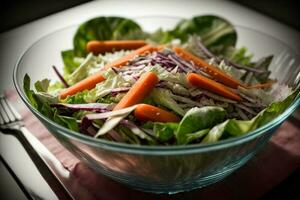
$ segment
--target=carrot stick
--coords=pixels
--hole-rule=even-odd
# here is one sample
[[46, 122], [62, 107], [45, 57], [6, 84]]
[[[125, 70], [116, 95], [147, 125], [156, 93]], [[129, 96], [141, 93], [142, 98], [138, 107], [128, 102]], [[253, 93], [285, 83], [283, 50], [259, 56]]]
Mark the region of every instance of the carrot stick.
[[179, 56], [188, 61], [193, 61], [195, 64], [197, 66], [203, 70], [206, 73], [210, 75], [216, 79], [217, 80], [228, 86], [233, 88], [237, 88], [239, 86], [244, 86], [237, 80], [236, 80], [223, 72], [219, 69], [214, 66], [209, 64], [200, 58], [186, 51], [179, 47], [174, 47], [173, 49]]
[[85, 90], [89, 90], [95, 87], [96, 84], [105, 80], [106, 79], [102, 76], [102, 72], [98, 72], [84, 79], [69, 87], [62, 91], [61, 92], [59, 95], [60, 98], [63, 99], [70, 95], [76, 94], [78, 92]]
[[205, 89], [218, 94], [225, 97], [238, 101], [240, 101], [242, 100], [240, 96], [226, 88], [227, 87], [223, 85], [210, 79], [198, 74], [194, 73], [191, 73], [187, 75], [187, 81], [192, 85]]
[[176, 115], [172, 113], [159, 108], [151, 105], [145, 104], [139, 104], [136, 108], [134, 112], [135, 117], [139, 120], [144, 122], [148, 121], [157, 122], [179, 122], [180, 120], [180, 118], [176, 116]]
[[144, 74], [138, 79], [138, 80], [131, 88], [127, 93], [121, 100], [114, 108], [113, 110], [123, 109], [124, 108], [137, 104], [141, 102], [147, 97], [158, 82], [158, 78], [156, 74], [152, 72], [148, 72]]
[[[80, 92], [86, 89], [88, 90], [93, 88], [95, 87], [97, 83], [104, 81], [105, 79], [102, 75], [103, 72], [101, 71], [80, 81], [73, 85], [67, 88], [60, 93], [59, 97], [63, 99], [70, 95], [77, 94], [75, 93]], [[127, 63], [130, 60], [136, 56], [147, 52], [151, 52], [156, 50], [156, 48], [150, 45], [146, 45], [121, 58], [104, 66], [104, 70], [105, 70], [112, 67], [121, 67]]]
[[146, 45], [134, 51], [119, 59], [113, 62], [109, 63], [105, 66], [104, 65], [104, 69], [107, 69], [113, 67], [117, 67], [117, 68], [121, 67], [126, 64], [129, 60], [133, 59], [135, 56], [143, 54], [147, 52], [152, 52], [157, 50], [156, 48], [151, 45]]
[[268, 88], [272, 87], [272, 86], [274, 83], [274, 81], [270, 81], [270, 82], [263, 83], [261, 84], [257, 84], [246, 86], [247, 89], [251, 89], [256, 88], [257, 89], [262, 88], [266, 89], [264, 88]]
[[91, 52], [96, 55], [101, 53], [117, 51], [124, 49], [125, 50], [131, 50], [139, 48], [147, 44], [146, 43], [144, 40], [118, 40], [100, 41], [94, 40], [88, 42], [86, 48], [88, 52]]

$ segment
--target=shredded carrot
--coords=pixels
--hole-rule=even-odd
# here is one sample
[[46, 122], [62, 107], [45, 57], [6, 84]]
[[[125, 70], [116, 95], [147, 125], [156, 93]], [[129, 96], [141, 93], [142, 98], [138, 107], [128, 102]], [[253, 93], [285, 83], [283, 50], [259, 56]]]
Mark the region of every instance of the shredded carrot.
[[151, 105], [145, 104], [139, 104], [136, 108], [134, 112], [135, 117], [139, 120], [143, 122], [149, 121], [156, 122], [165, 122], [163, 123], [170, 122], [179, 122], [180, 120], [180, 118], [176, 116], [176, 115], [172, 113], [159, 108]]
[[188, 61], [190, 61], [194, 62], [194, 64], [200, 68], [206, 73], [213, 77], [220, 82], [221, 82], [226, 85], [233, 88], [237, 88], [239, 86], [244, 86], [237, 80], [236, 80], [223, 72], [219, 69], [214, 66], [209, 64], [200, 58], [190, 53], [179, 47], [174, 47], [173, 49], [179, 56]]
[[131, 88], [127, 93], [121, 100], [114, 108], [114, 110], [122, 109], [136, 104], [140, 103], [150, 94], [152, 90], [158, 82], [159, 79], [158, 78], [156, 74], [152, 72], [148, 72], [144, 74], [138, 79], [138, 80]]
[[146, 42], [143, 40], [118, 40], [100, 41], [94, 40], [88, 42], [86, 47], [88, 52], [91, 52], [96, 55], [101, 53], [117, 51], [122, 50], [131, 50], [139, 48], [146, 45]]
[[191, 73], [187, 75], [187, 79], [188, 83], [197, 87], [205, 89], [218, 94], [225, 97], [238, 101], [242, 101], [241, 97], [232, 91], [226, 88], [227, 87], [223, 85], [210, 79], [198, 74], [194, 73]]
[[[91, 89], [95, 87], [97, 83], [104, 81], [105, 79], [102, 74], [103, 72], [101, 71], [80, 81], [73, 85], [67, 88], [60, 93], [59, 97], [62, 99], [66, 98], [67, 96], [77, 94], [75, 93], [80, 92], [87, 89], [87, 90]], [[146, 45], [134, 51], [119, 59], [104, 66], [104, 70], [106, 70], [112, 67], [116, 67], [118, 68], [124, 66], [128, 61], [132, 59], [136, 56], [149, 52], [152, 52], [156, 50], [156, 48], [150, 45]]]

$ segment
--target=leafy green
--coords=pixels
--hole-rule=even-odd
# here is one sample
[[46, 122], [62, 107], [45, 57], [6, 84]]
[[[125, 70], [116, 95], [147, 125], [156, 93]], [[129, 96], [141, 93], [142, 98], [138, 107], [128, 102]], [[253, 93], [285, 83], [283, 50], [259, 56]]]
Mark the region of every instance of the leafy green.
[[69, 77], [68, 75], [68, 83], [72, 85], [82, 80], [88, 76], [89, 69], [91, 68], [92, 64], [95, 60], [95, 59], [92, 53], [90, 53], [80, 65], [79, 67], [75, 69]]
[[196, 107], [195, 107], [189, 110], [184, 116], [180, 122], [177, 130], [176, 131], [176, 135], [177, 141], [179, 144], [186, 143], [186, 134], [195, 132], [201, 130], [213, 127], [215, 125], [223, 121], [225, 117], [226, 113], [226, 112], [223, 108], [214, 106], [207, 106], [203, 107], [200, 108]]
[[270, 65], [273, 59], [273, 55], [272, 55], [265, 57], [260, 59], [260, 60], [255, 63], [254, 67], [258, 69], [261, 69], [266, 71], [266, 73], [259, 74], [255, 75], [256, 80], [258, 80], [260, 82], [266, 82], [268, 80], [271, 73], [268, 68], [269, 68]]
[[204, 143], [210, 143], [218, 141], [222, 136], [225, 132], [232, 135], [233, 136], [237, 136], [242, 135], [250, 131], [253, 126], [253, 124], [254, 120], [248, 120], [246, 121], [233, 119], [229, 119], [224, 122], [213, 127], [202, 141]]
[[149, 71], [152, 71], [156, 73], [159, 79], [164, 81], [169, 82], [173, 84], [179, 84], [185, 86], [189, 85], [188, 84], [186, 80], [186, 75], [185, 73], [181, 73], [177, 72], [176, 73], [167, 71], [167, 70], [159, 65], [154, 65], [156, 66], [151, 66]]
[[71, 130], [76, 131], [78, 132], [79, 130], [78, 124], [76, 118], [72, 117], [57, 115], [54, 116], [59, 119], [64, 123], [62, 125], [67, 127], [67, 128]]
[[264, 125], [271, 121], [277, 117], [286, 110], [300, 92], [300, 87], [298, 87], [294, 92], [282, 101], [272, 103], [271, 105], [259, 113], [257, 116], [250, 120], [243, 120], [229, 119], [224, 122], [213, 127], [209, 132], [202, 142], [205, 143], [210, 143], [218, 141], [222, 136], [222, 135], [227, 134], [231, 136], [239, 136], [243, 135]]
[[103, 74], [106, 80], [96, 85], [96, 95], [98, 98], [103, 97], [111, 93], [111, 90], [115, 88], [119, 88], [131, 86], [131, 83], [125, 80], [122, 75], [117, 74], [114, 70], [110, 69]]
[[237, 34], [232, 24], [226, 20], [220, 17], [211, 15], [207, 15], [203, 16], [197, 16], [191, 19], [185, 19], [178, 23], [178, 25], [171, 31], [171, 35], [175, 38], [178, 38], [182, 40], [182, 42], [187, 42], [189, 35], [197, 35], [201, 37], [201, 39], [205, 46], [213, 51], [221, 46], [223, 48], [229, 46], [235, 46], [237, 38]]
[[[30, 82], [31, 82], [30, 78], [27, 73], [24, 77], [23, 84], [23, 88], [26, 95], [30, 103], [42, 114], [52, 120], [63, 126], [75, 131], [79, 131], [78, 127], [77, 122], [75, 118], [63, 116], [59, 115], [57, 109], [51, 107], [50, 104], [55, 103], [57, 103], [57, 97], [53, 97], [53, 96], [47, 93], [43, 92], [36, 92], [36, 93], [32, 90], [30, 88]], [[34, 84], [40, 89], [42, 82], [37, 82], [39, 83]], [[47, 83], [47, 80], [42, 83]]]
[[136, 144], [140, 145], [141, 143], [141, 142], [138, 136], [133, 133], [128, 127], [121, 125], [120, 125], [115, 128], [115, 129], [125, 142], [126, 143], [132, 144]]
[[70, 75], [69, 74], [73, 73], [80, 64], [81, 63], [79, 63], [74, 60], [75, 54], [74, 56], [74, 51], [72, 50], [66, 50], [61, 52], [61, 56], [63, 60], [64, 66], [64, 74]]
[[236, 48], [233, 46], [231, 46], [227, 48], [226, 49], [223, 53], [223, 56], [227, 59], [235, 63], [247, 66], [249, 66], [251, 62], [253, 55], [249, 53], [246, 47]]
[[30, 78], [28, 74], [27, 73], [24, 77], [23, 82], [23, 88], [26, 95], [28, 99], [32, 106], [36, 108], [37, 110], [38, 108], [38, 101], [36, 100], [36, 96], [33, 90], [30, 89], [30, 82], [31, 82]]
[[170, 91], [166, 89], [159, 88], [155, 88], [151, 93], [151, 98], [155, 103], [156, 104], [167, 108], [171, 110], [172, 110], [178, 114], [183, 116], [185, 113], [185, 111], [181, 108], [179, 106], [176, 101], [172, 98], [172, 95]]
[[160, 28], [154, 32], [153, 33], [149, 35], [149, 40], [152, 41], [156, 42], [158, 44], [162, 44], [170, 42], [174, 38], [171, 33], [170, 31], [164, 31], [164, 30]]
[[88, 103], [87, 99], [86, 101], [88, 94], [89, 96], [89, 92], [88, 90], [84, 90], [84, 91], [76, 93], [76, 94], [69, 96], [63, 100], [60, 100], [64, 103], [73, 104], [81, 104]]
[[174, 138], [174, 133], [177, 129], [178, 127], [178, 123], [154, 123], [153, 127], [153, 131], [155, 135], [158, 139], [158, 140], [162, 142], [166, 142], [172, 138], [173, 136]]
[[139, 39], [144, 38], [145, 35], [139, 25], [130, 19], [118, 17], [98, 17], [90, 20], [80, 25], [74, 37], [73, 43], [74, 45], [74, 53], [76, 56], [83, 57], [86, 55], [86, 45], [88, 41], [93, 40], [111, 40], [134, 39]]
[[38, 81], [33, 85], [35, 85], [35, 89], [39, 92], [47, 92], [49, 87], [50, 80], [48, 79], [44, 79], [40, 81]]
[[187, 144], [193, 142], [197, 140], [200, 142], [199, 140], [203, 138], [210, 130], [211, 129], [204, 129], [193, 133], [186, 134], [186, 137], [182, 139], [184, 140], [181, 141], [181, 144]]

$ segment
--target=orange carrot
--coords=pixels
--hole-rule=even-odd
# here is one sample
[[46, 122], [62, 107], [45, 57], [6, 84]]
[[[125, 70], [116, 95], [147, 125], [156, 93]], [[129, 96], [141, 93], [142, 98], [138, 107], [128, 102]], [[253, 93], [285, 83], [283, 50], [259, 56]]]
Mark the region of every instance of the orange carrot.
[[241, 101], [242, 100], [241, 97], [232, 91], [226, 88], [227, 87], [223, 85], [210, 79], [198, 74], [192, 73], [191, 73], [187, 75], [187, 81], [192, 85], [205, 89], [223, 96], [237, 101]]
[[148, 121], [157, 122], [179, 122], [180, 120], [180, 118], [176, 116], [176, 115], [172, 113], [159, 108], [151, 105], [145, 104], [139, 104], [136, 108], [134, 112], [135, 117], [139, 120], [144, 122]]
[[86, 48], [88, 52], [91, 52], [96, 55], [102, 53], [116, 51], [123, 50], [121, 49], [127, 50], [131, 50], [139, 48], [147, 44], [146, 43], [144, 40], [118, 40], [100, 41], [94, 40], [88, 42]]
[[158, 78], [156, 74], [152, 72], [148, 72], [144, 74], [138, 79], [138, 80], [131, 88], [127, 93], [121, 100], [114, 108], [113, 110], [123, 109], [124, 108], [137, 104], [141, 102], [150, 94], [152, 90], [158, 82]]
[[89, 90], [95, 87], [96, 84], [105, 80], [106, 79], [102, 76], [102, 72], [98, 72], [84, 79], [69, 87], [62, 91], [61, 92], [59, 95], [60, 98], [63, 99], [70, 95], [76, 94], [78, 92], [85, 90]]
[[113, 62], [109, 63], [105, 66], [104, 65], [104, 69], [107, 69], [113, 67], [121, 67], [125, 65], [130, 60], [134, 58], [135, 56], [143, 54], [147, 52], [152, 52], [157, 50], [156, 48], [151, 45], [146, 45], [134, 51], [119, 59]]
[[159, 51], [160, 51], [166, 48], [166, 45], [162, 45], [164, 44], [156, 46], [158, 52]]
[[174, 47], [173, 49], [179, 56], [188, 61], [193, 61], [195, 65], [199, 67], [206, 73], [210, 75], [220, 82], [221, 82], [226, 85], [233, 88], [237, 88], [239, 86], [243, 86], [242, 83], [226, 74], [222, 71], [214, 66], [209, 64], [200, 58], [186, 51], [179, 47]]
[[[99, 72], [95, 74], [86, 78], [67, 88], [60, 93], [59, 97], [63, 99], [70, 95], [77, 94], [75, 93], [80, 92], [86, 89], [88, 90], [93, 88], [95, 87], [97, 83], [104, 81], [105, 79], [102, 75], [103, 72]], [[146, 45], [121, 58], [104, 66], [104, 70], [105, 70], [112, 67], [121, 67], [127, 63], [130, 60], [136, 56], [147, 52], [151, 52], [156, 50], [156, 48], [150, 45]]]
[[265, 88], [263, 89], [268, 88], [272, 87], [272, 86], [274, 83], [274, 81], [269, 81], [269, 82], [258, 84], [257, 84], [246, 86], [247, 89], [251, 89], [256, 88], [256, 89], [261, 88]]

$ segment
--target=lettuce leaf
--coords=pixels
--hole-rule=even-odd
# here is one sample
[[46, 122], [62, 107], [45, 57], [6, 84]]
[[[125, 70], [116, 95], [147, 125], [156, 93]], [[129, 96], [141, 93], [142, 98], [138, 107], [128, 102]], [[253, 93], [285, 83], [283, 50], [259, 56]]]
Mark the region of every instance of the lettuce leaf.
[[69, 74], [73, 73], [80, 64], [81, 63], [79, 63], [74, 60], [75, 54], [74, 56], [74, 51], [72, 50], [66, 50], [61, 52], [61, 56], [64, 64], [64, 73], [65, 75], [69, 75]]
[[237, 39], [237, 34], [232, 24], [226, 20], [220, 17], [211, 15], [207, 15], [203, 16], [197, 16], [191, 19], [185, 19], [178, 23], [178, 24], [171, 32], [174, 38], [178, 38], [182, 40], [182, 42], [187, 42], [189, 35], [196, 35], [200, 36], [202, 41], [206, 47], [213, 51], [221, 47], [223, 48], [229, 46], [235, 46]]
[[67, 76], [68, 83], [72, 85], [82, 80], [88, 76], [89, 74], [89, 69], [91, 68], [92, 64], [95, 60], [95, 58], [91, 52], [90, 54], [88, 54], [84, 61], [80, 64], [80, 66], [73, 71], [69, 76]]
[[153, 131], [158, 140], [162, 142], [166, 142], [170, 140], [170, 139], [174, 137], [174, 134], [178, 127], [178, 123], [158, 123], [158, 122], [153, 124]]
[[223, 108], [214, 106], [207, 106], [203, 107], [200, 108], [196, 107], [195, 107], [189, 110], [184, 116], [180, 122], [178, 127], [176, 131], [176, 136], [177, 142], [178, 144], [182, 144], [186, 143], [187, 137], [186, 139], [186, 134], [192, 133], [198, 131], [205, 129], [210, 128], [223, 121], [226, 115], [226, 111]]
[[50, 84], [50, 80], [48, 79], [44, 79], [40, 81], [38, 81], [34, 84], [35, 88], [38, 92], [47, 92]]
[[154, 102], [156, 104], [160, 106], [166, 107], [167, 108], [182, 116], [186, 113], [185, 112], [177, 103], [172, 97], [171, 91], [170, 91], [166, 89], [158, 88], [156, 88], [151, 92], [150, 97]]
[[[79, 130], [76, 118], [63, 116], [59, 115], [58, 111], [56, 108], [52, 108], [49, 104], [55, 103], [59, 102], [58, 101], [57, 97], [55, 97], [47, 93], [43, 92], [34, 92], [34, 91], [30, 89], [31, 80], [28, 74], [27, 73], [24, 77], [23, 82], [23, 88], [26, 95], [28, 99], [32, 106], [36, 108], [42, 114], [55, 122], [71, 130], [77, 131]], [[35, 85], [40, 89], [42, 82], [37, 82]], [[47, 85], [47, 81], [43, 81], [45, 82], [43, 83]]]
[[211, 143], [220, 140], [223, 135], [227, 134], [230, 136], [239, 136], [243, 135], [260, 127], [266, 124], [276, 118], [288, 108], [300, 92], [300, 87], [298, 87], [295, 91], [282, 101], [274, 102], [268, 107], [262, 111], [255, 117], [250, 120], [243, 120], [229, 119], [224, 122], [213, 127], [209, 132], [202, 142], [205, 143]]

